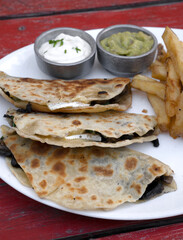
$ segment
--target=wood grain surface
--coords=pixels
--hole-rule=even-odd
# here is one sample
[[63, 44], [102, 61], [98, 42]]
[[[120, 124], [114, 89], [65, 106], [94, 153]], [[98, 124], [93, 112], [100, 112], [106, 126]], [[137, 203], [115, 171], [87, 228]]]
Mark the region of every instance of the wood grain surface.
[[[143, 26], [163, 27], [168, 26], [174, 28], [183, 28], [183, 1], [159, 1], [153, 0], [149, 1], [141, 0], [105, 0], [91, 1], [85, 0], [81, 1], [71, 0], [53, 0], [55, 1], [47, 0], [31, 0], [23, 1], [1, 0], [0, 15], [0, 59], [15, 50], [25, 46], [34, 42], [37, 36], [44, 31], [52, 28], [65, 26], [79, 28], [84, 30], [102, 28], [116, 24], [133, 24]], [[123, 240], [130, 239], [137, 240], [160, 239], [165, 240], [176, 239], [183, 239], [183, 216], [176, 216], [172, 218], [147, 221], [117, 221], [97, 219], [76, 215], [46, 206], [31, 199], [18, 192], [0, 180], [0, 239], [36, 240], [59, 239], [98, 239], [112, 240], [119, 239]]]
[[142, 6], [157, 4], [157, 3], [161, 4], [165, 2], [174, 2], [172, 1], [161, 1], [153, 0], [149, 1], [145, 0], [99, 0], [92, 1], [84, 0], [77, 1], [79, 0], [61, 0], [63, 1], [57, 0], [33, 0], [19, 1], [5, 0], [1, 0], [0, 17], [4, 16], [5, 17], [16, 16], [16, 17], [24, 15], [25, 16], [26, 15], [30, 16], [31, 15], [52, 14], [56, 12], [62, 12], [60, 13], [79, 11], [90, 11], [94, 9], [115, 9], [131, 7]]
[[99, 240], [179, 240], [183, 239], [183, 223], [178, 223], [180, 224], [174, 224], [170, 226], [169, 225], [167, 226], [154, 228], [150, 228], [145, 230], [138, 231], [134, 231], [129, 233], [119, 234], [106, 237], [98, 238], [96, 239]]
[[17, 19], [5, 20], [0, 21], [0, 40], [1, 44], [0, 53], [0, 58], [15, 50], [27, 45], [33, 43], [38, 35], [44, 31], [52, 28], [65, 26], [79, 28], [84, 30], [91, 29], [101, 28], [116, 24], [134, 24], [140, 26], [146, 26], [163, 27], [167, 26], [177, 28], [183, 28], [183, 3], [177, 3], [170, 5], [157, 6], [118, 11], [104, 11], [85, 13], [68, 14], [64, 15], [58, 15], [42, 17], [37, 17], [21, 19]]
[[[173, 218], [153, 220], [143, 221], [119, 221], [98, 219], [86, 217], [66, 212], [52, 208], [37, 202], [16, 191], [1, 180], [0, 181], [0, 239], [15, 239], [15, 235], [18, 240], [32, 239], [33, 240], [37, 239], [42, 240], [62, 238], [64, 239], [76, 236], [79, 239], [86, 239], [94, 237], [101, 239], [100, 237], [109, 235], [123, 233], [119, 235], [115, 235], [112, 237], [121, 237], [115, 239], [121, 239], [122, 235], [129, 237], [128, 232], [131, 233], [134, 240], [138, 239], [142, 239], [143, 231], [153, 237], [156, 231], [162, 235], [166, 233], [168, 228], [168, 235], [172, 237], [175, 230], [175, 226], [179, 226], [179, 234], [183, 228], [183, 224], [179, 224], [183, 219], [182, 215]], [[175, 225], [161, 227], [161, 233], [155, 226], [167, 225], [171, 223]], [[139, 238], [135, 238], [135, 232], [130, 232], [139, 229], [145, 229], [147, 230], [137, 231]]]

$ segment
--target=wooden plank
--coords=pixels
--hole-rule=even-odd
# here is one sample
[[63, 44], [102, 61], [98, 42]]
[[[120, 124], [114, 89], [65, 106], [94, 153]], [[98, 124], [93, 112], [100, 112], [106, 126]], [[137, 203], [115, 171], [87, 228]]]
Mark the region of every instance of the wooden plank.
[[119, 234], [101, 238], [97, 238], [97, 240], [139, 240], [173, 240], [178, 240], [183, 239], [183, 223], [178, 223], [180, 224], [175, 224], [167, 226], [154, 228], [138, 231], [136, 231], [128, 233]]
[[120, 11], [105, 11], [85, 13], [58, 15], [47, 17], [28, 18], [24, 19], [4, 20], [0, 21], [0, 40], [1, 44], [0, 53], [0, 58], [13, 51], [29, 44], [33, 43], [38, 35], [44, 31], [52, 28], [66, 26], [71, 27], [80, 28], [84, 30], [91, 29], [101, 28], [116, 24], [133, 24], [141, 26], [147, 26], [164, 27], [166, 26], [178, 28], [183, 28], [183, 17], [182, 13], [183, 7], [183, 3], [179, 3], [170, 5], [165, 5], [158, 7], [151, 7], [139, 8], [138, 11], [136, 9]]
[[[99, 219], [91, 218], [73, 214], [52, 208], [37, 202], [21, 194], [9, 186], [0, 179], [0, 239], [14, 239], [16, 235], [17, 240], [34, 239], [44, 240], [51, 239], [64, 238], [71, 236], [78, 236], [78, 240], [85, 237], [100, 236], [106, 236], [106, 234], [125, 232], [129, 232], [151, 226], [152, 227], [164, 224], [168, 221], [172, 221], [172, 223], [182, 222], [183, 216], [180, 216], [163, 220], [163, 219], [147, 221], [119, 221]], [[143, 230], [147, 236], [153, 235], [153, 232], [157, 230], [155, 227], [154, 230]], [[181, 232], [183, 228], [183, 223], [177, 224], [179, 232]], [[165, 227], [164, 236], [168, 235], [167, 230], [170, 226]], [[138, 232], [139, 236], [143, 236], [139, 230]], [[120, 238], [122, 236], [128, 233], [120, 234]], [[172, 235], [174, 230], [176, 229], [172, 227]], [[135, 240], [141, 238], [130, 238]]]
[[[106, 1], [100, 0], [91, 1], [85, 0], [79, 0], [81, 1], [75, 0], [61, 0], [63, 1], [57, 0], [52, 1], [50, 0], [33, 0], [35, 1], [29, 0], [23, 1], [1, 0], [0, 16], [4, 16], [28, 14], [35, 13], [33, 14], [45, 13], [69, 11], [87, 9], [111, 7], [118, 6], [122, 6], [136, 4], [141, 4], [145, 2], [145, 5], [148, 1], [146, 0], [104, 0]], [[157, 2], [157, 0], [152, 0], [149, 2]]]
[[135, 221], [114, 221], [90, 218], [72, 214], [49, 207], [35, 201], [23, 195], [10, 187], [1, 180], [0, 181], [0, 239], [13, 239], [16, 233], [16, 239], [25, 240], [25, 236], [29, 236], [28, 240], [29, 239], [41, 239], [45, 240], [83, 234], [96, 231], [127, 226], [135, 223]]

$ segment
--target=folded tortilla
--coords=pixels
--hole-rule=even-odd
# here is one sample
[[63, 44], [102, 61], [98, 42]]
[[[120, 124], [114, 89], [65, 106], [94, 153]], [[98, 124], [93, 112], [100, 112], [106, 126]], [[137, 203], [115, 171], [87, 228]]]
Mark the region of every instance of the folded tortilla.
[[21, 137], [15, 133], [15, 131], [3, 125], [2, 130], [4, 138], [4, 142], [13, 155], [25, 174], [21, 174], [17, 173], [17, 168], [11, 166], [11, 169], [18, 179], [20, 180], [26, 176], [37, 195], [42, 198], [48, 199], [68, 208], [81, 210], [102, 209], [110, 210], [126, 202], [135, 202], [139, 200], [146, 200], [166, 192], [168, 192], [176, 190], [176, 184], [172, 176], [173, 172], [169, 166], [147, 155], [125, 148], [102, 148], [98, 147], [76, 148], [64, 148], [45, 144]]
[[78, 113], [74, 114], [66, 113], [59, 114], [37, 113], [23, 113], [14, 109], [10, 109], [5, 116], [10, 124], [19, 135], [23, 137], [54, 145], [66, 147], [84, 147], [89, 146], [112, 147], [117, 147], [126, 146], [133, 143], [140, 143], [157, 139], [159, 131], [155, 117], [141, 114], [133, 114], [121, 112], [109, 111], [101, 113]]
[[26, 109], [27, 106], [34, 111], [45, 112], [102, 112], [108, 110], [112, 110], [123, 111], [129, 108], [132, 100], [130, 86], [130, 79], [126, 78], [100, 79], [86, 79], [67, 81], [69, 80], [45, 80], [26, 78], [11, 77], [3, 72], [0, 72], [0, 94], [7, 100], [19, 108]]

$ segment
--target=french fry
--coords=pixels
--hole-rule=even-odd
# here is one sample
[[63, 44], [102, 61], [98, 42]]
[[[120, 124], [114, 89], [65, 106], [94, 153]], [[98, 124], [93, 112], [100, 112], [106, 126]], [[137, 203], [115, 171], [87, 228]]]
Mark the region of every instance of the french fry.
[[163, 63], [165, 63], [168, 56], [168, 54], [165, 50], [163, 45], [162, 44], [158, 44], [158, 51], [156, 59], [160, 62]]
[[151, 78], [138, 74], [139, 75], [134, 76], [131, 83], [131, 86], [136, 89], [143, 91], [150, 94], [153, 94], [159, 97], [163, 100], [165, 99], [165, 84], [159, 82]]
[[183, 92], [182, 92], [179, 97], [178, 102], [177, 111], [175, 116], [172, 120], [170, 127], [170, 134], [173, 138], [182, 137], [183, 137]]
[[158, 79], [162, 81], [166, 81], [167, 77], [167, 71], [166, 64], [158, 60], [156, 60], [151, 64], [150, 69], [152, 77]]
[[148, 94], [148, 99], [152, 106], [157, 117], [158, 127], [159, 125], [160, 130], [164, 132], [169, 130], [170, 118], [167, 116], [165, 108], [165, 102], [160, 98], [154, 95], [150, 94]]
[[171, 58], [168, 58], [167, 61], [167, 68], [168, 72], [166, 85], [166, 89], [165, 96], [166, 94], [165, 101], [166, 112], [169, 117], [173, 117], [176, 113], [178, 99], [180, 95], [181, 91], [181, 87], [180, 80], [176, 72], [172, 61]]
[[183, 83], [183, 43], [180, 41], [179, 40], [175, 33], [168, 27], [166, 27], [164, 32], [162, 36], [163, 39], [167, 49], [167, 51], [172, 60], [176, 71], [182, 83]]

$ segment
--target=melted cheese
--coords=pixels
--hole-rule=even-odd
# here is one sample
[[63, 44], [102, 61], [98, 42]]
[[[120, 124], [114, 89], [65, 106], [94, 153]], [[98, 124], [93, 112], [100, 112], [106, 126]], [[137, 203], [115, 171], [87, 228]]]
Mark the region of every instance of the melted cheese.
[[58, 103], [48, 103], [48, 107], [50, 110], [54, 110], [62, 108], [69, 108], [67, 107], [71, 108], [74, 108], [86, 106], [89, 106], [89, 104], [86, 104], [78, 102], [60, 102]]
[[94, 141], [101, 142], [102, 139], [100, 135], [90, 134], [77, 134], [79, 135], [74, 135], [65, 137], [65, 139], [73, 140], [78, 139], [86, 140], [90, 141]]

